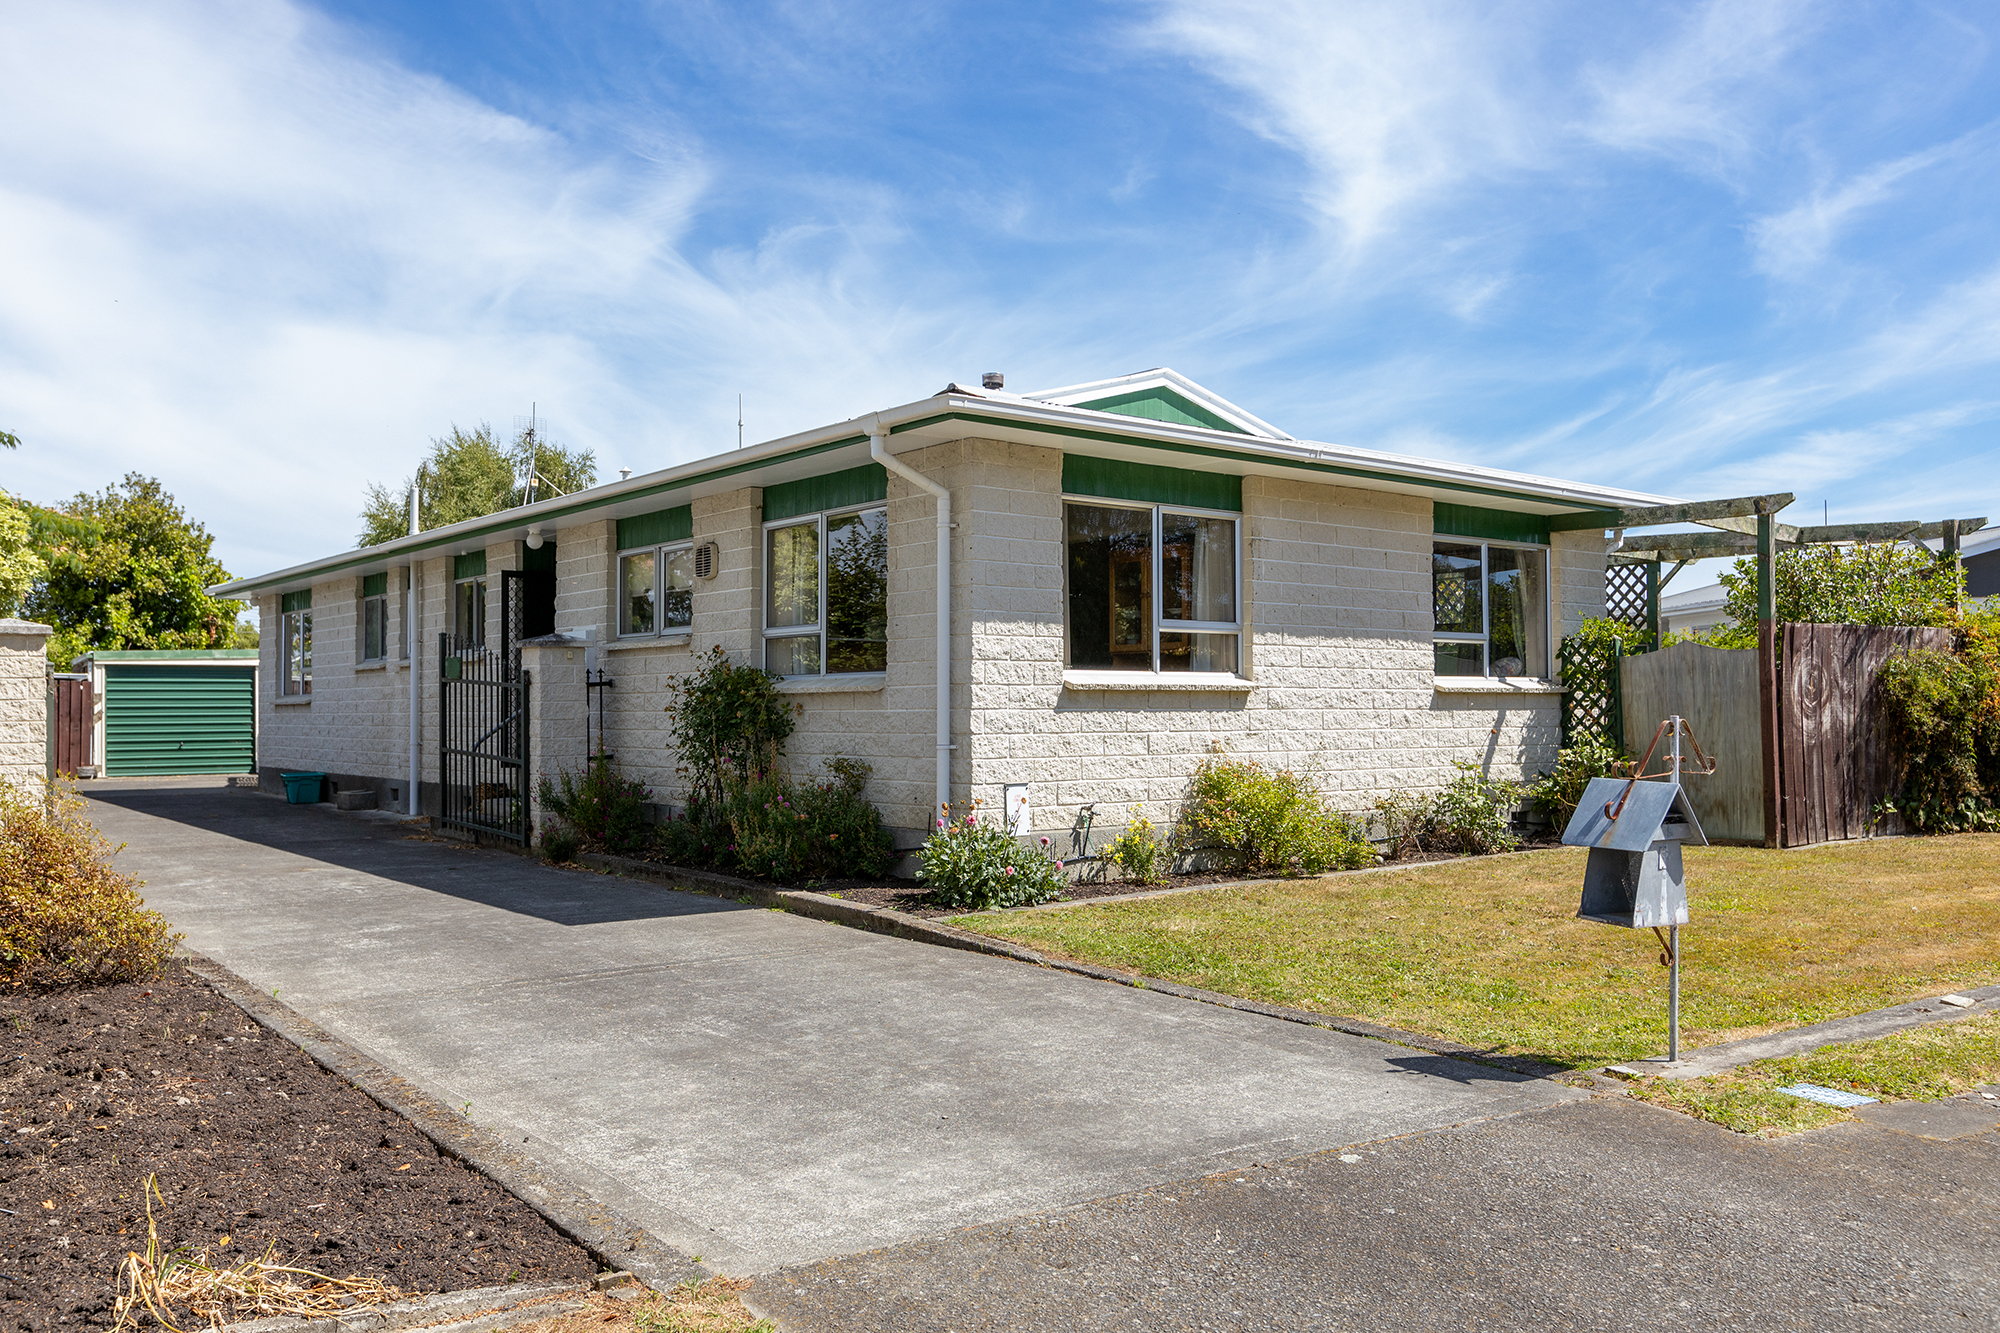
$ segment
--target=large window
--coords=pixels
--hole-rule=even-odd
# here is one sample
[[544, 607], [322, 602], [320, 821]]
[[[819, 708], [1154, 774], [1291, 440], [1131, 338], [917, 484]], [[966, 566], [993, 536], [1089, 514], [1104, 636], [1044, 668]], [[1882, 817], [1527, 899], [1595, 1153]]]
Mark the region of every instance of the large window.
[[680, 544], [619, 554], [618, 634], [624, 636], [682, 633], [690, 629], [693, 581], [691, 544]]
[[1540, 549], [1479, 542], [1439, 541], [1433, 549], [1435, 671], [1439, 676], [1549, 677], [1547, 551]]
[[484, 576], [456, 580], [454, 587], [453, 633], [461, 645], [483, 646], [485, 637], [487, 585]]
[[1164, 672], [1238, 672], [1240, 656], [1238, 522], [1235, 516], [1161, 507], [1072, 502], [1066, 504], [1067, 662], [1071, 667]]
[[280, 622], [280, 693], [286, 696], [309, 696], [312, 692], [312, 616], [309, 600], [298, 606], [291, 606], [292, 599], [287, 597], [288, 609], [283, 612]]
[[886, 670], [887, 511], [885, 507], [781, 521], [765, 527], [766, 585], [765, 625], [767, 669], [784, 677], [879, 672]]

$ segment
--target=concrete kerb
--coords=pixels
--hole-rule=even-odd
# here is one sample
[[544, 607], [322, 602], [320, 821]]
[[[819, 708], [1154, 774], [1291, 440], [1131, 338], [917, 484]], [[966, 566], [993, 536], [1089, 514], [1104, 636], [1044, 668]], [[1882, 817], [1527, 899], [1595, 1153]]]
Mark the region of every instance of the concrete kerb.
[[487, 1128], [481, 1127], [352, 1045], [325, 1030], [208, 957], [183, 947], [179, 954], [189, 970], [263, 1026], [303, 1050], [313, 1061], [360, 1089], [378, 1103], [411, 1121], [441, 1152], [486, 1175], [536, 1211], [608, 1269], [628, 1271], [653, 1290], [668, 1290], [685, 1280], [702, 1280], [714, 1274]]
[[[710, 894], [928, 944], [988, 954], [1036, 966], [1296, 1023], [1366, 1037], [1499, 1068], [1530, 1077], [1546, 1077], [1567, 1072], [1542, 1062], [1500, 1055], [1419, 1033], [1232, 996], [1151, 977], [1043, 955], [1011, 943], [889, 909], [873, 907], [807, 891], [780, 889], [720, 874], [600, 854], [582, 854], [577, 862], [600, 870], [669, 887]], [[1171, 892], [1242, 888], [1275, 880], [1196, 886]]]
[[311, 1318], [280, 1316], [222, 1324], [217, 1333], [389, 1333], [393, 1330], [423, 1328], [435, 1333], [476, 1333], [573, 1312], [585, 1306], [581, 1298], [592, 1284], [577, 1283], [492, 1286], [427, 1296], [371, 1307], [356, 1306], [333, 1315]]

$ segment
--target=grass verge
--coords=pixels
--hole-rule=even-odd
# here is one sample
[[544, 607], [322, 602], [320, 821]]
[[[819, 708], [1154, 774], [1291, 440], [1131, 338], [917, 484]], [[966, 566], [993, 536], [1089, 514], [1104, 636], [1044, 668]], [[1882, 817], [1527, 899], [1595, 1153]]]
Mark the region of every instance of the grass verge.
[[[1537, 851], [1399, 871], [1044, 910], [959, 917], [952, 924], [1064, 957], [1334, 1016], [1354, 1017], [1567, 1067], [1590, 1067], [1651, 1055], [1664, 1047], [1665, 973], [1654, 936], [1575, 919], [1585, 858], [1576, 851]], [[1817, 1022], [2000, 978], [2000, 834], [1968, 834], [1942, 838], [1878, 840], [1795, 853], [1736, 848], [1687, 850], [1692, 922], [1683, 931], [1683, 1041], [1696, 1046]]]
[[1937, 1100], [2000, 1080], [2000, 1013], [1952, 1022], [1932, 1024], [1871, 1041], [1830, 1046], [1798, 1056], [1760, 1061], [1715, 1076], [1686, 1080], [1652, 1078], [1636, 1081], [1630, 1092], [1640, 1100], [1681, 1111], [1743, 1133], [1773, 1137], [1853, 1118], [1852, 1112], [1782, 1093], [1779, 1088], [1802, 1082], [1853, 1092], [1883, 1100]]
[[698, 1282], [685, 1282], [663, 1293], [648, 1293], [634, 1300], [622, 1300], [605, 1293], [592, 1293], [584, 1309], [512, 1327], [511, 1333], [775, 1333], [775, 1324], [757, 1317], [744, 1306], [739, 1293], [750, 1286], [749, 1281], [717, 1277]]

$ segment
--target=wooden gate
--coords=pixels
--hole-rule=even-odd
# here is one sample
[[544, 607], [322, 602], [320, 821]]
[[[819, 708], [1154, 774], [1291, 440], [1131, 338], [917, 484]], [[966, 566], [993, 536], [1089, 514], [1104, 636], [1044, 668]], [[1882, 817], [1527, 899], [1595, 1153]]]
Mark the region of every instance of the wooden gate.
[[1718, 761], [1714, 775], [1690, 778], [1683, 784], [1703, 831], [1713, 841], [1761, 844], [1764, 838], [1763, 777], [1755, 651], [1720, 649], [1684, 641], [1657, 651], [1621, 659], [1625, 749], [1635, 756], [1643, 752], [1660, 720], [1676, 714], [1686, 719], [1703, 750]]
[[92, 754], [95, 731], [94, 720], [94, 693], [90, 675], [64, 674], [54, 676], [56, 694], [55, 727], [55, 767], [57, 772], [72, 777], [95, 762]]
[[[1780, 845], [1793, 846], [1869, 836], [1874, 805], [1895, 794], [1897, 773], [1886, 735], [1881, 669], [1891, 655], [1914, 648], [1950, 650], [1953, 634], [1945, 629], [1787, 623], [1784, 628], [1779, 690], [1780, 724]], [[1900, 821], [1891, 820], [1876, 832], [1901, 832]]]

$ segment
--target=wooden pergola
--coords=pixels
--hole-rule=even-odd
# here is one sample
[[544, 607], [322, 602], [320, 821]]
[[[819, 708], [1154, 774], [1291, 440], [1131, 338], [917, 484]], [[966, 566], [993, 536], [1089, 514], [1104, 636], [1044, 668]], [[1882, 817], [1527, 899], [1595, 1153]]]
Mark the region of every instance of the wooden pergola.
[[[1760, 734], [1764, 773], [1765, 845], [1777, 846], [1779, 752], [1774, 571], [1775, 553], [1780, 548], [1824, 544], [1942, 540], [1941, 560], [1958, 561], [1961, 538], [1986, 526], [1985, 517], [1932, 521], [1908, 520], [1799, 527], [1777, 521], [1776, 515], [1795, 501], [1793, 493], [1780, 493], [1661, 506], [1588, 511], [1552, 517], [1551, 531], [1605, 530], [1615, 534], [1609, 554], [1649, 566], [1646, 616], [1656, 644], [1660, 637], [1659, 594], [1678, 572], [1697, 559], [1755, 554], [1757, 561]], [[1628, 529], [1689, 523], [1710, 528], [1711, 532], [1627, 536]], [[1669, 559], [1676, 563], [1662, 575], [1661, 566]]]

